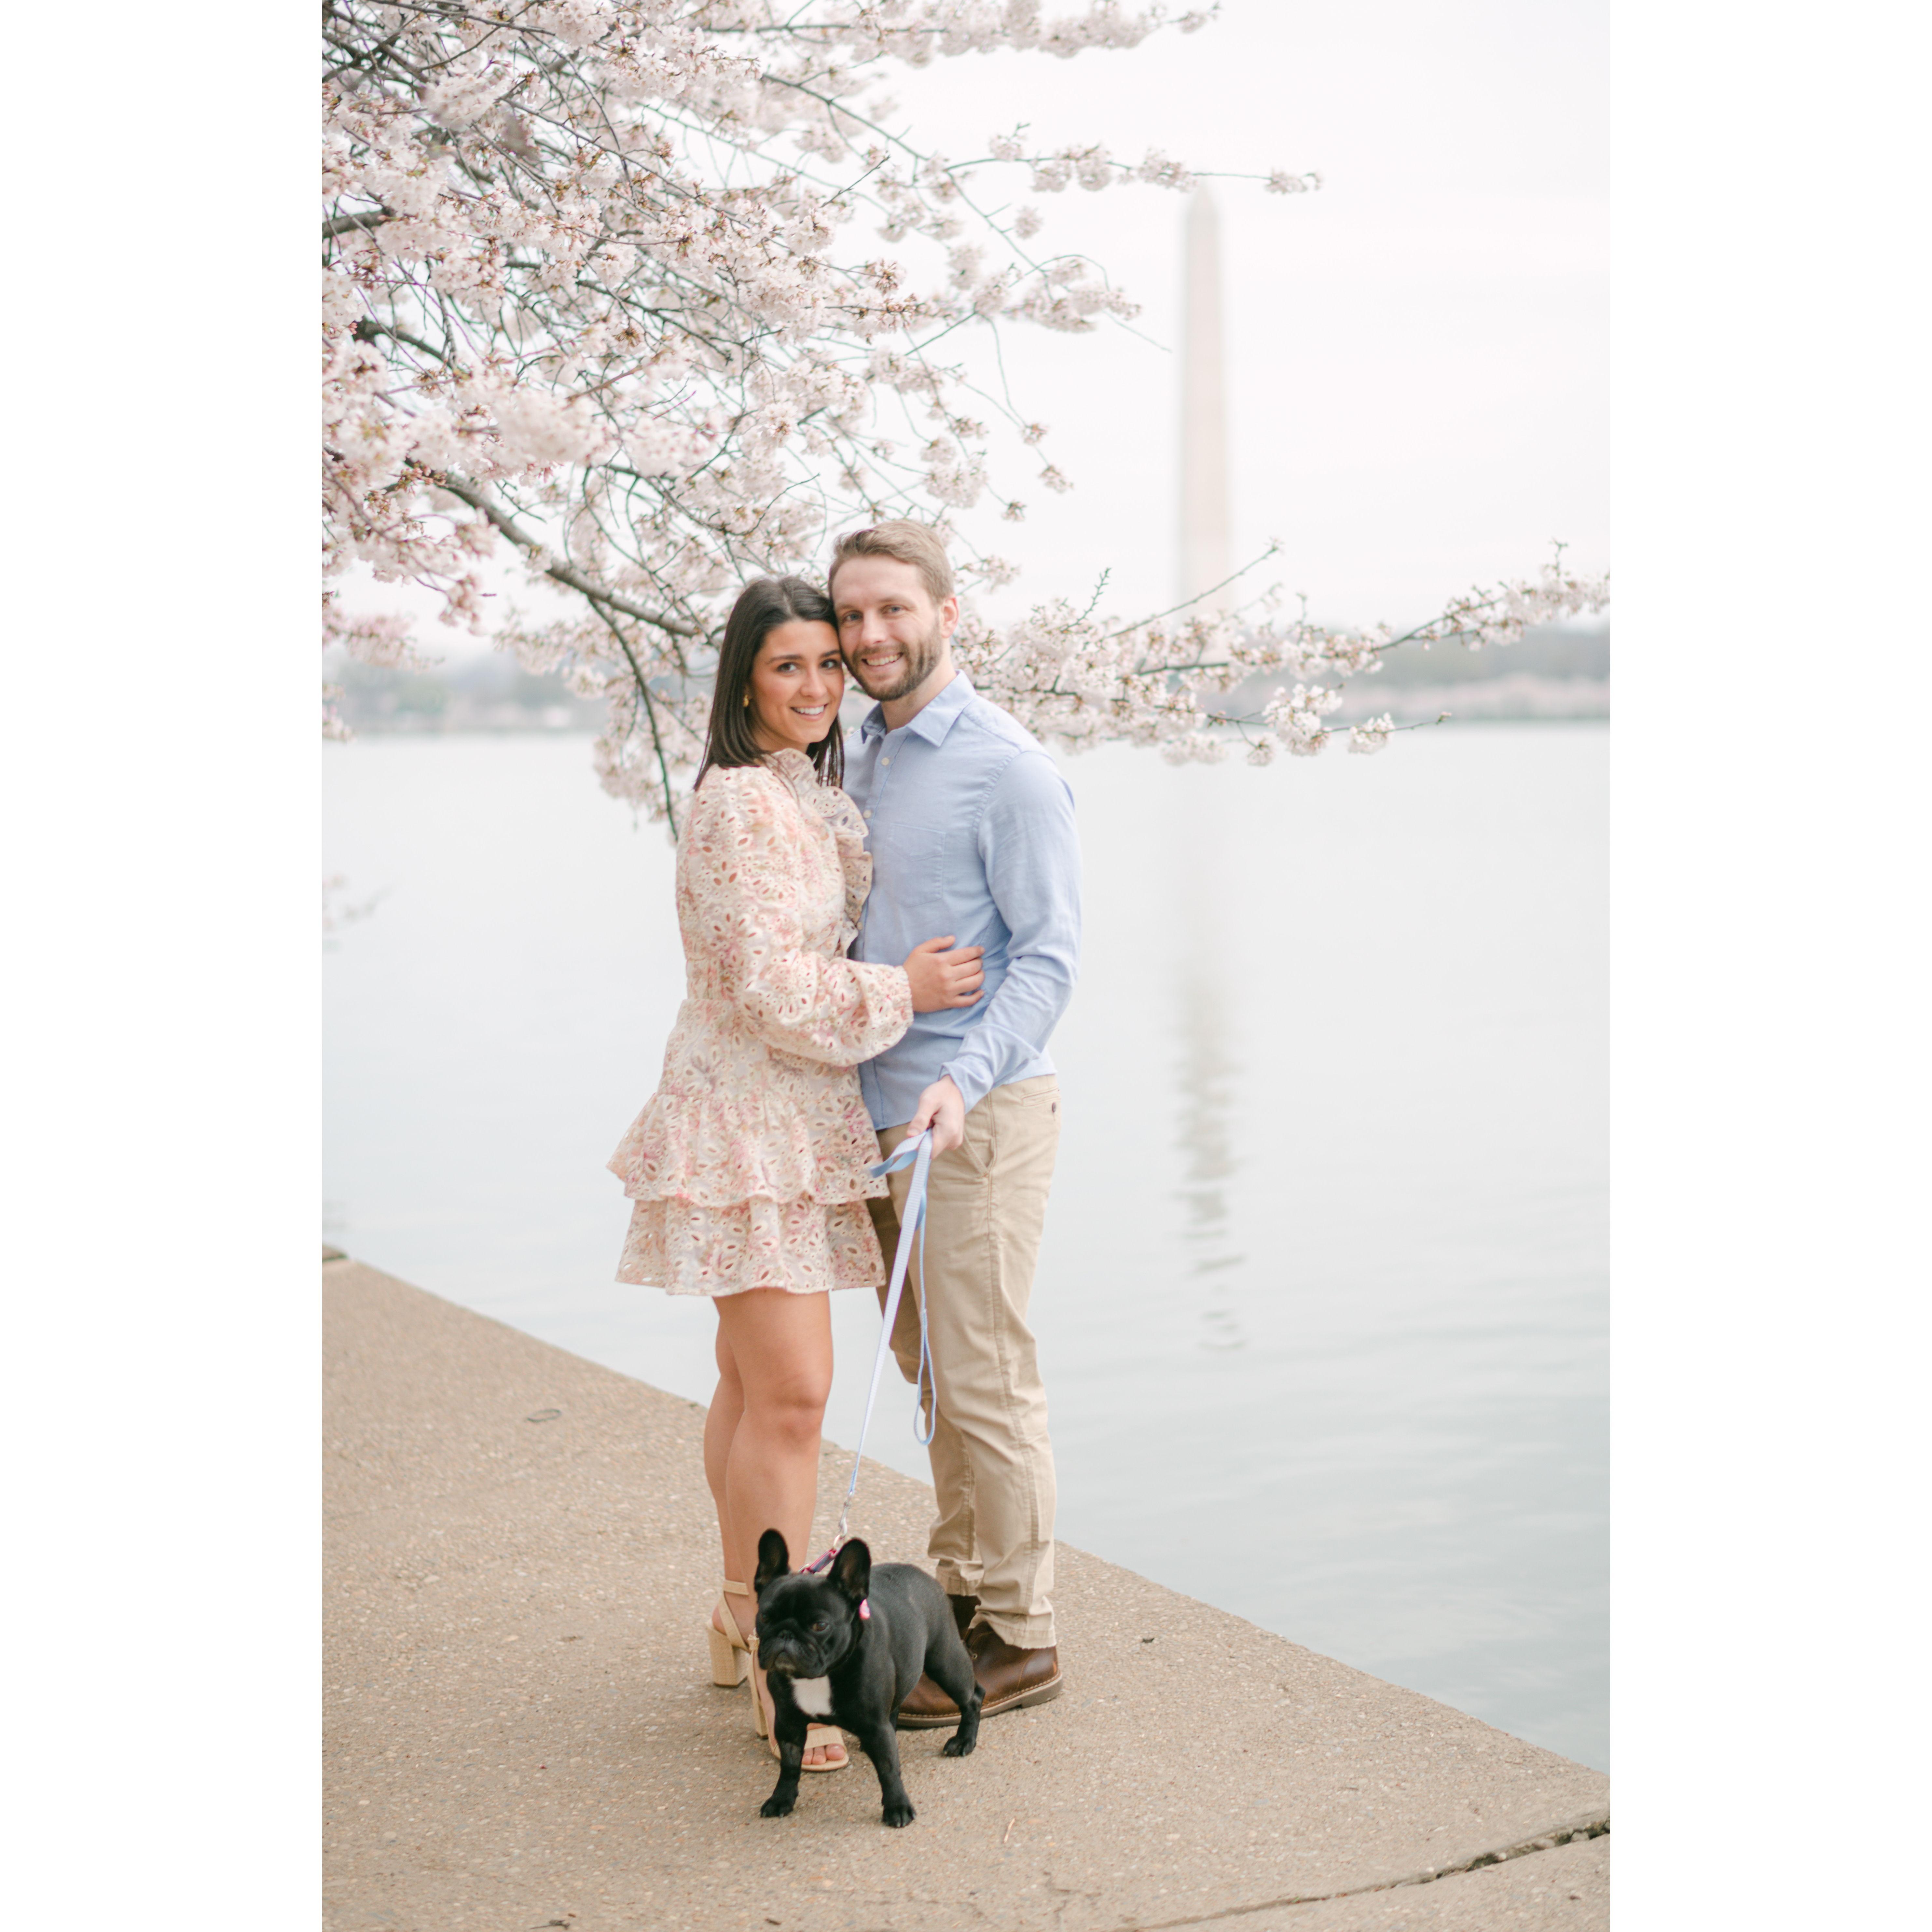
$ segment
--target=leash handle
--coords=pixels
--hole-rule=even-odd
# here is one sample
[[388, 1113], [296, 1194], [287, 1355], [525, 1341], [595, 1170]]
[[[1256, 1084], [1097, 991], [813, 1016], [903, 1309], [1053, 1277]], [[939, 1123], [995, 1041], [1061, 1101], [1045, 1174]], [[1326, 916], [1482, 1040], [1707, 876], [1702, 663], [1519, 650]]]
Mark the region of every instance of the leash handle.
[[914, 1435], [922, 1446], [929, 1444], [936, 1426], [936, 1386], [931, 1384], [931, 1362], [924, 1286], [926, 1262], [924, 1240], [928, 1178], [932, 1153], [932, 1132], [930, 1128], [902, 1142], [890, 1156], [868, 1168], [872, 1178], [882, 1178], [910, 1165], [913, 1171], [900, 1229], [857, 1446], [832, 1546], [806, 1573], [812, 1574], [825, 1566], [846, 1539], [850, 1508], [856, 1490], [863, 1450], [906, 1281], [914, 1235], [918, 1239], [922, 1284], [920, 1300], [921, 1351], [917, 1392], [922, 1409], [930, 1387], [933, 1422], [922, 1435], [918, 1409], [914, 1414]]

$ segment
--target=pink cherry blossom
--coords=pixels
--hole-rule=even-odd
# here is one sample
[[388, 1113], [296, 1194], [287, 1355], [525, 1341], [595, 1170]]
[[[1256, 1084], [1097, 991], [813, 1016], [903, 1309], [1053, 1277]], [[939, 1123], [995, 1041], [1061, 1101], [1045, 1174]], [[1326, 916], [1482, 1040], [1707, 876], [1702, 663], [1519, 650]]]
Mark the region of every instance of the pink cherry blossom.
[[[568, 602], [561, 617], [499, 612], [496, 640], [609, 708], [592, 760], [605, 787], [656, 815], [676, 817], [702, 744], [715, 647], [724, 613], [748, 577], [814, 568], [836, 530], [902, 514], [938, 523], [982, 502], [1017, 520], [1022, 473], [1050, 490], [1072, 487], [1018, 404], [973, 392], [948, 345], [955, 331], [1030, 326], [1078, 335], [1136, 308], [1085, 260], [1034, 248], [1042, 218], [1012, 191], [1190, 188], [1200, 171], [1161, 152], [1124, 161], [1099, 142], [1039, 152], [1020, 129], [990, 137], [985, 154], [954, 160], [898, 134], [884, 87], [895, 69], [1001, 49], [1065, 58], [1204, 25], [1209, 14], [1083, 0], [1051, 15], [1038, 0], [818, 0], [778, 10], [737, 0], [540, 0], [468, 8], [428, 0], [329, 0], [324, 14], [322, 345], [326, 641], [377, 664], [416, 662], [402, 620], [344, 614], [340, 580], [353, 568], [436, 592], [446, 623], [484, 630], [486, 565], [508, 556]], [[1066, 747], [1124, 740], [1184, 760], [1321, 750], [1342, 683], [1403, 642], [1505, 643], [1531, 624], [1600, 607], [1607, 590], [1552, 566], [1540, 578], [1472, 592], [1406, 638], [1277, 619], [1267, 592], [1234, 614], [1118, 622], [1053, 602], [997, 628], [974, 614], [972, 592], [1010, 582], [1013, 567], [950, 532], [968, 600], [957, 648], [982, 690], [1044, 738]], [[1278, 171], [1258, 180], [1277, 194], [1313, 188], [1319, 177]], [[1281, 686], [1240, 712], [1232, 694], [1278, 673]], [[1387, 718], [1346, 734], [1357, 751], [1387, 742]], [[896, 251], [915, 237], [923, 268]]]

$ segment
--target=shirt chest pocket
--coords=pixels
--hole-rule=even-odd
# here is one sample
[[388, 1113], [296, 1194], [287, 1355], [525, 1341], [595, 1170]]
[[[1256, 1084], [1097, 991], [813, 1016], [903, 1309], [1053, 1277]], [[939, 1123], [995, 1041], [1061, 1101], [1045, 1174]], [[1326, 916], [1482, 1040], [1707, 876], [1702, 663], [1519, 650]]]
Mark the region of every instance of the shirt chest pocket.
[[959, 857], [970, 850], [970, 835], [961, 827], [926, 813], [902, 815], [881, 809], [872, 823], [869, 847], [874, 862], [873, 892], [887, 896], [910, 914], [946, 898], [951, 874], [960, 870]]

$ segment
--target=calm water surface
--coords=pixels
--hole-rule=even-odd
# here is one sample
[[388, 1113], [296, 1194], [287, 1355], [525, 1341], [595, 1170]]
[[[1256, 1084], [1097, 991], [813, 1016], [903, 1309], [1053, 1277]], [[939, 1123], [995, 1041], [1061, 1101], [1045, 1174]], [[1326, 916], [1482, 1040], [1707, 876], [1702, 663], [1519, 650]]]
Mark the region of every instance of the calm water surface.
[[[1065, 1092], [1064, 1136], [1034, 1306], [1052, 1413], [1066, 1540], [1593, 1766], [1606, 1767], [1606, 916], [1607, 736], [1600, 727], [1456, 727], [1400, 740], [1383, 756], [1178, 770], [1124, 748], [1070, 760], [1088, 870], [1085, 970], [1054, 1046]], [[650, 1090], [682, 985], [668, 842], [597, 790], [582, 738], [380, 739], [328, 749], [328, 869], [377, 909], [338, 934], [328, 962], [328, 1232], [358, 1256], [589, 1358], [700, 1401], [712, 1389], [710, 1308], [610, 1282], [627, 1208], [603, 1161]], [[840, 1364], [826, 1432], [854, 1439], [877, 1320], [850, 1294], [833, 1298]], [[923, 1477], [904, 1384], [889, 1382], [869, 1447]]]

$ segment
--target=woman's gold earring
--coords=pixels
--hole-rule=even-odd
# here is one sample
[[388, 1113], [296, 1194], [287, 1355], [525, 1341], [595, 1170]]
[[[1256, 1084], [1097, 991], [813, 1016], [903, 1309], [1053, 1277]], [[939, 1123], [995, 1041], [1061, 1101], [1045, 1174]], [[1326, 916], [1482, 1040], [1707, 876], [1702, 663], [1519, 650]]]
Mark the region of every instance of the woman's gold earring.
[[748, 708], [750, 703], [749, 694], [746, 693], [742, 694], [741, 699], [741, 704], [745, 707]]

